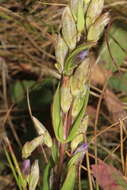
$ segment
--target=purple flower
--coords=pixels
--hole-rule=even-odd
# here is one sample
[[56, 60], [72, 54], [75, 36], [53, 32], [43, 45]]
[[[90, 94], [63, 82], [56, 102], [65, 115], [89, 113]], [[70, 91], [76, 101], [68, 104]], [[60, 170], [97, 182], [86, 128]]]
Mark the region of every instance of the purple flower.
[[88, 50], [84, 50], [80, 52], [77, 56], [79, 59], [80, 57], [81, 62], [82, 61], [88, 56], [89, 51]]
[[85, 143], [83, 144], [82, 145], [78, 147], [74, 153], [75, 154], [79, 152], [80, 152], [84, 153], [88, 148], [88, 144]]
[[29, 176], [30, 170], [30, 165], [31, 167], [30, 160], [28, 159], [26, 160], [24, 160], [22, 164], [22, 170], [23, 174], [27, 176], [28, 174]]
[[79, 64], [88, 56], [89, 52], [89, 50], [84, 50], [80, 52], [75, 56], [74, 60], [74, 64], [78, 65]]

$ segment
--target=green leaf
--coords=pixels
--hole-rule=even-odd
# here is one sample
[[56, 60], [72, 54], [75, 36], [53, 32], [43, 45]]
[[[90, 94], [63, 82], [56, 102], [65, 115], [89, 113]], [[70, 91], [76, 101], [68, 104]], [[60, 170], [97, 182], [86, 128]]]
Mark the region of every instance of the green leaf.
[[127, 73], [123, 74], [119, 76], [113, 76], [109, 79], [109, 83], [110, 87], [114, 88], [115, 89], [120, 91], [127, 92]]
[[29, 81], [23, 80], [25, 81], [20, 82], [22, 81], [17, 81], [13, 84], [11, 86], [11, 96], [14, 103], [18, 103], [25, 97], [26, 89], [31, 87], [35, 82], [36, 81]]
[[51, 150], [52, 154], [52, 158], [55, 164], [57, 162], [59, 154], [57, 145], [55, 141], [54, 142]]
[[[124, 52], [121, 48], [121, 47], [125, 49], [127, 52], [127, 42], [126, 44], [127, 36], [127, 32], [122, 26], [120, 27], [119, 25], [113, 24], [109, 34], [109, 41], [110, 49], [112, 56], [114, 59], [118, 67], [122, 65], [126, 57], [126, 52]], [[106, 63], [105, 66], [107, 69], [114, 71], [113, 72], [117, 70], [118, 68], [114, 65], [108, 49], [106, 44], [105, 42], [100, 52], [101, 60], [105, 62]], [[116, 42], [116, 41], [119, 43], [118, 45]]]
[[43, 171], [43, 184], [41, 190], [50, 190], [50, 185], [49, 180], [51, 169], [51, 163], [49, 162], [46, 166]]
[[60, 140], [59, 137], [59, 127], [61, 120], [61, 116], [60, 111], [61, 113], [60, 97], [60, 85], [58, 85], [57, 89], [54, 96], [52, 108], [52, 120], [54, 132], [56, 137], [58, 141]]
[[77, 164], [78, 164], [81, 159], [82, 161], [82, 156], [85, 154], [83, 152], [79, 152], [75, 154], [74, 155], [70, 160], [68, 163], [68, 168], [70, 168], [74, 165], [77, 166]]
[[74, 165], [68, 169], [67, 175], [63, 184], [62, 188], [59, 190], [73, 190], [74, 188], [75, 183], [76, 179], [75, 181], [76, 177], [76, 166]]

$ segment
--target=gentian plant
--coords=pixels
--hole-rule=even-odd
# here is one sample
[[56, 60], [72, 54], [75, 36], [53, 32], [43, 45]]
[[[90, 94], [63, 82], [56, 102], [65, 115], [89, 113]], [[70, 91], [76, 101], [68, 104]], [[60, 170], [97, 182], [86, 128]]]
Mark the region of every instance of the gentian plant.
[[[61, 77], [60, 78], [54, 97], [51, 110], [52, 114], [52, 124], [54, 132], [54, 137], [51, 136], [46, 128], [38, 119], [33, 116], [29, 106], [30, 114], [38, 134], [36, 138], [24, 145], [22, 151], [22, 155], [24, 162], [22, 172], [22, 179], [24, 179], [24, 183], [19, 188], [25, 190], [23, 189], [35, 190], [39, 182], [39, 178], [42, 179], [42, 185], [40, 185], [40, 190], [71, 190], [76, 189], [78, 173], [78, 170], [86, 152], [88, 149], [88, 145], [85, 140], [85, 136], [88, 125], [88, 116], [86, 112], [86, 108], [88, 103], [90, 88], [89, 79], [91, 58], [90, 53], [91, 49], [96, 45], [105, 27], [109, 21], [109, 15], [107, 12], [102, 14], [104, 0], [70, 0], [70, 4], [64, 8], [62, 16], [59, 35], [58, 33], [55, 48], [56, 62], [55, 66]], [[31, 165], [28, 158], [31, 154], [38, 146], [41, 146], [44, 154], [45, 167], [39, 174], [39, 165], [37, 160]], [[48, 146], [48, 154], [46, 154], [43, 145]]]

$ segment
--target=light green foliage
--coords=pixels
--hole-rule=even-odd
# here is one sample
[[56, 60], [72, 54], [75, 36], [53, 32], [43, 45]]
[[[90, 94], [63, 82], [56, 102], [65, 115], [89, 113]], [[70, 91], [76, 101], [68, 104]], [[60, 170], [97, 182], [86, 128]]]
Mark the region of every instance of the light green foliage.
[[41, 190], [50, 190], [50, 183], [49, 183], [51, 168], [51, 163], [49, 162], [45, 167], [43, 173], [43, 184], [41, 188]]
[[74, 165], [68, 169], [67, 175], [64, 182], [62, 187], [61, 190], [73, 190], [74, 188], [76, 177], [76, 166]]
[[57, 139], [58, 141], [59, 139], [59, 137], [58, 132], [61, 120], [61, 111], [60, 107], [61, 109], [60, 100], [60, 86], [58, 85], [57, 89], [54, 96], [52, 108], [52, 119], [53, 127], [55, 134], [55, 135]]

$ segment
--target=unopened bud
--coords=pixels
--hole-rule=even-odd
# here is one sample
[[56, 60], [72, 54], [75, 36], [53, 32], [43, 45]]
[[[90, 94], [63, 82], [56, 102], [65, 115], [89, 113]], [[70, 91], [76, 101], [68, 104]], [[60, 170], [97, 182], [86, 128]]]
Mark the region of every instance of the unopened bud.
[[71, 105], [72, 101], [72, 97], [70, 87], [70, 78], [68, 77], [64, 77], [63, 82], [61, 88], [61, 105], [63, 112], [66, 112], [64, 113], [68, 112], [69, 109]]
[[100, 36], [103, 31], [104, 27], [108, 24], [109, 20], [109, 15], [110, 14], [106, 13], [102, 15], [95, 21], [95, 23], [90, 26], [88, 33], [87, 40], [90, 41], [96, 41], [94, 42], [98, 41]]
[[90, 64], [90, 60], [91, 59], [87, 58], [79, 65], [74, 74], [71, 78], [71, 91], [73, 96], [76, 96], [81, 93], [84, 88], [85, 83], [87, 82], [89, 78], [87, 77], [89, 77], [90, 67], [89, 68]]
[[84, 139], [83, 134], [80, 134], [78, 135], [72, 140], [71, 145], [71, 152], [75, 152], [74, 151], [81, 142], [83, 142]]
[[26, 160], [24, 160], [22, 164], [22, 171], [25, 176], [28, 176], [30, 173], [30, 166], [31, 168], [30, 160], [28, 159]]
[[31, 190], [35, 190], [39, 180], [39, 167], [38, 160], [34, 160], [36, 161], [32, 164], [31, 171], [29, 178], [29, 189]]
[[65, 58], [67, 54], [68, 50], [68, 48], [65, 42], [61, 36], [60, 34], [57, 39], [57, 44], [56, 45], [55, 52], [57, 63], [56, 65], [55, 65], [59, 72], [60, 73], [62, 73], [64, 65]]
[[103, 8], [104, 2], [104, 0], [91, 0], [87, 10], [86, 19], [86, 25], [88, 30], [89, 26], [90, 26], [94, 23], [97, 18], [101, 13]]
[[77, 34], [76, 25], [70, 9], [69, 7], [66, 7], [64, 10], [62, 17], [62, 30], [63, 38], [71, 51], [72, 50], [75, 48], [76, 44]]

